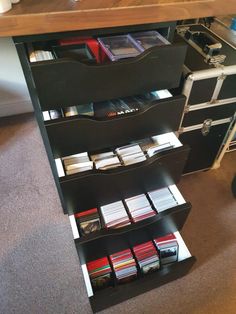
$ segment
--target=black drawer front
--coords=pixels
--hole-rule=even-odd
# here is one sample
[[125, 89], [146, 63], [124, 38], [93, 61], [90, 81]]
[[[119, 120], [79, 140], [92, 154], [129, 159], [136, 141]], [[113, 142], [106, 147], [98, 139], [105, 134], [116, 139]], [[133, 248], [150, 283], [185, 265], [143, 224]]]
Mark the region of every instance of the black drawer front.
[[155, 216], [140, 222], [124, 227], [121, 229], [105, 229], [91, 234], [75, 240], [81, 264], [118, 252], [124, 250], [128, 247], [132, 247], [139, 244], [149, 241], [156, 237], [158, 237], [181, 230], [187, 218], [191, 208], [190, 202], [164, 211]]
[[188, 146], [182, 147], [184, 146], [162, 152], [157, 155], [141, 163], [129, 166], [104, 171], [94, 170], [89, 172], [72, 175], [68, 178], [64, 177], [60, 178], [60, 183], [65, 203], [69, 213], [77, 212], [111, 203], [112, 202], [129, 197], [174, 184], [178, 182], [180, 178], [186, 161], [188, 156], [189, 150]]
[[236, 111], [236, 103], [235, 103], [230, 104], [217, 106], [212, 105], [212, 107], [210, 107], [198, 110], [191, 111], [185, 114], [184, 119], [182, 125], [185, 127], [194, 125], [202, 123], [207, 119], [216, 120], [218, 120], [232, 117]]
[[186, 50], [185, 44], [180, 44], [176, 45], [170, 45], [150, 48], [140, 55], [136, 57], [112, 63], [99, 65], [88, 65], [69, 59], [60, 59], [32, 64], [31, 67], [42, 110], [46, 110], [99, 101], [134, 95], [155, 90], [166, 89], [178, 87], [182, 71], [182, 66], [184, 61]]
[[193, 84], [188, 101], [189, 105], [195, 105], [208, 102], [211, 101], [215, 88], [217, 82], [217, 78], [211, 78], [209, 79], [194, 81]]
[[90, 301], [93, 311], [97, 312], [114, 305], [141, 294], [150, 290], [156, 288], [181, 277], [187, 274], [190, 270], [196, 261], [196, 258], [193, 256], [180, 262], [168, 265], [164, 265], [162, 269], [156, 272], [151, 273], [129, 283], [123, 285], [119, 285], [98, 291], [96, 293], [94, 296], [90, 297]]
[[[220, 94], [219, 93], [218, 99], [224, 99], [236, 97], [236, 73], [235, 75], [231, 75], [226, 78], [221, 89]], [[235, 51], [234, 54], [236, 54]]]
[[136, 140], [155, 135], [177, 130], [182, 116], [185, 99], [184, 95], [171, 98], [165, 99], [154, 102], [148, 109], [132, 114], [121, 115], [115, 118], [99, 120], [83, 117], [74, 117], [65, 119], [58, 122], [52, 121], [46, 122], [46, 129], [54, 156], [56, 158], [73, 154], [86, 151], [93, 151], [120, 145], [125, 144], [131, 141]]
[[201, 129], [191, 131], [181, 134], [179, 138], [181, 141], [183, 143], [190, 146], [191, 150], [190, 151], [189, 157], [187, 161], [184, 169], [184, 173], [190, 173], [195, 171], [207, 169], [213, 166], [213, 164], [216, 158], [230, 124], [229, 123], [221, 124], [220, 125], [212, 126], [208, 135], [204, 136], [201, 131]]

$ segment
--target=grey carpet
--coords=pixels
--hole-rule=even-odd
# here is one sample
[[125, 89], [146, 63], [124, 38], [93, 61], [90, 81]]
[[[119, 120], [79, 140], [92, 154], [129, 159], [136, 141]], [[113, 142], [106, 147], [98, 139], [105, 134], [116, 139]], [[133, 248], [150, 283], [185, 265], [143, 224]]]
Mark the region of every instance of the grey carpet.
[[[46, 155], [35, 119], [32, 115], [24, 115], [0, 120], [0, 264], [0, 314], [19, 314], [78, 313], [83, 314], [91, 312], [85, 289], [77, 255], [74, 245], [68, 218], [62, 211]], [[187, 276], [106, 310], [102, 314], [115, 313], [157, 313], [161, 314], [206, 313], [236, 313], [236, 203], [230, 190], [230, 184], [236, 169], [236, 153], [231, 153], [226, 156], [220, 169], [214, 171], [198, 173], [190, 176], [183, 177], [179, 187], [186, 199], [192, 202], [193, 208], [182, 233], [185, 240], [191, 251], [198, 259], [191, 273]]]

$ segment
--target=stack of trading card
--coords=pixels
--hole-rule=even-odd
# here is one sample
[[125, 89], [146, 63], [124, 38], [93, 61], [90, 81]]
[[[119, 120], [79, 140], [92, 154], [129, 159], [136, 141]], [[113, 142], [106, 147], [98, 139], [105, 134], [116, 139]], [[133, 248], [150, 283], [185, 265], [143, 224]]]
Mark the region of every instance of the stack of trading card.
[[121, 166], [120, 160], [119, 160], [118, 156], [111, 151], [111, 152], [102, 153], [94, 155], [91, 155], [91, 158], [95, 165], [96, 169], [106, 170], [108, 169], [115, 168], [119, 166]]
[[109, 286], [111, 282], [111, 275], [112, 271], [107, 257], [104, 257], [87, 263], [87, 267], [91, 281], [92, 286], [95, 290]]
[[138, 100], [134, 97], [124, 97], [126, 98], [121, 98], [120, 101], [127, 106], [127, 108], [119, 111], [118, 114], [118, 115], [123, 114], [132, 113], [140, 110], [144, 107], [142, 102], [136, 101]]
[[64, 108], [64, 115], [65, 117], [69, 117], [73, 116], [78, 115], [78, 113], [77, 106], [72, 106]]
[[109, 228], [118, 228], [123, 227], [130, 224], [130, 221], [128, 215], [122, 202], [123, 201], [118, 201], [101, 207], [101, 211], [104, 221], [106, 227]]
[[140, 102], [140, 106], [141, 104], [144, 109], [146, 107], [144, 106], [151, 102], [157, 100], [161, 99], [160, 98], [158, 92], [159, 91], [152, 91], [154, 92], [149, 92], [147, 93], [134, 96], [134, 97], [139, 104]]
[[125, 100], [119, 99], [112, 99], [114, 100], [94, 103], [94, 109], [95, 117], [100, 118], [108, 117], [109, 118], [114, 117], [118, 115], [129, 113], [135, 111]]
[[137, 269], [135, 260], [130, 249], [126, 249], [126, 250], [110, 255], [110, 259], [114, 269], [115, 275], [119, 283], [122, 283], [130, 281], [136, 278], [137, 274]]
[[154, 144], [155, 146], [155, 142], [151, 136], [150, 138], [146, 138], [141, 140], [136, 141], [136, 145], [137, 143], [141, 148], [144, 153], [146, 153], [148, 149], [152, 147]]
[[117, 115], [117, 111], [119, 111], [119, 107], [118, 109], [117, 104], [115, 101], [105, 101], [101, 102], [96, 102], [94, 105], [94, 113], [96, 118], [106, 118], [113, 117]]
[[93, 103], [87, 103], [89, 104], [78, 105], [77, 108], [78, 115], [94, 116], [94, 108]]
[[176, 206], [178, 203], [171, 192], [170, 191], [168, 187], [166, 187], [161, 189], [160, 189], [149, 192], [148, 193], [149, 196], [157, 212], [160, 212], [172, 207]]
[[30, 52], [30, 57], [29, 55], [30, 61], [30, 62], [34, 62], [50, 60], [54, 59], [54, 57], [51, 51], [37, 50]]
[[125, 166], [141, 162], [145, 160], [146, 160], [146, 158], [141, 148], [138, 144], [129, 144], [131, 145], [124, 146], [116, 149], [116, 152], [119, 156]]
[[85, 153], [81, 153], [64, 157], [62, 159], [64, 163], [65, 170], [67, 175], [75, 174], [76, 173], [94, 169], [93, 168], [93, 162], [90, 160], [87, 152], [83, 152]]
[[157, 214], [156, 213], [152, 208], [151, 205], [148, 200], [144, 193], [124, 200], [127, 206], [133, 221], [133, 222], [137, 222], [148, 218], [153, 216]]
[[97, 231], [101, 229], [101, 224], [99, 214], [97, 208], [95, 208], [75, 214], [75, 218], [79, 228], [81, 235], [86, 235], [93, 232]]
[[63, 117], [63, 113], [61, 109], [56, 109], [58, 110], [49, 110], [50, 119], [57, 119]]
[[158, 253], [152, 241], [150, 241], [133, 247], [133, 249], [135, 256], [137, 260], [142, 273], [145, 274], [159, 269], [160, 267], [160, 262], [159, 258]]
[[154, 241], [159, 252], [160, 260], [161, 260], [161, 264], [165, 264], [172, 263], [178, 261], [178, 243], [176, 238], [174, 234], [170, 234], [156, 239], [154, 239]]
[[149, 157], [151, 157], [160, 152], [163, 151], [167, 150], [173, 147], [173, 145], [169, 142], [161, 144], [155, 144], [155, 143], [151, 146], [148, 148], [146, 152]]

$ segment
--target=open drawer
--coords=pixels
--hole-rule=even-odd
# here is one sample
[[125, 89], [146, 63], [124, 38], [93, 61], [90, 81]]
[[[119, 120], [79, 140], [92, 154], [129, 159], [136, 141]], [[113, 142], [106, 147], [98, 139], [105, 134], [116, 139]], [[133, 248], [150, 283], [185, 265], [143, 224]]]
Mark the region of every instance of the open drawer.
[[[172, 144], [172, 148], [160, 152], [142, 162], [127, 166], [122, 166], [114, 169], [104, 170], [92, 170], [58, 178], [61, 188], [65, 203], [68, 209], [68, 213], [72, 213], [81, 211], [111, 203], [119, 199], [123, 199], [167, 186], [175, 184], [179, 181], [189, 153], [189, 147], [181, 144], [173, 132], [158, 136], [160, 141], [166, 140]], [[58, 174], [63, 169], [57, 162], [58, 170]]]
[[[153, 101], [145, 107], [147, 109], [131, 113], [119, 115], [113, 118], [107, 118], [99, 119], [83, 116], [76, 116], [68, 118], [63, 118], [55, 120], [46, 121], [45, 124], [51, 148], [55, 158], [85, 151], [93, 151], [103, 149], [106, 147], [112, 147], [114, 144], [121, 145], [133, 140], [138, 140], [143, 138], [178, 130], [179, 125], [183, 112], [185, 100], [185, 96], [181, 96], [170, 97]], [[167, 92], [167, 95], [172, 95]]]
[[131, 298], [167, 283], [179, 278], [185, 275], [189, 272], [196, 260], [195, 256], [192, 256], [179, 232], [178, 231], [174, 233], [179, 245], [179, 252], [178, 261], [171, 264], [163, 265], [160, 270], [143, 276], [139, 276], [136, 280], [124, 284], [106, 288], [102, 290], [94, 292], [91, 284], [86, 264], [85, 263], [81, 265], [87, 292], [93, 311], [96, 312]]
[[176, 201], [176, 206], [171, 205], [164, 210], [159, 212], [154, 216], [118, 229], [108, 229], [104, 226], [101, 230], [82, 236], [78, 228], [74, 215], [69, 216], [74, 237], [77, 250], [82, 264], [125, 249], [151, 240], [182, 229], [185, 222], [191, 209], [191, 204], [186, 202], [179, 191], [175, 184], [168, 187]]
[[135, 95], [155, 90], [177, 88], [179, 84], [186, 52], [186, 44], [177, 44], [175, 45], [156, 46], [148, 49], [136, 57], [106, 64], [87, 64], [74, 59], [64, 58], [32, 63], [30, 66], [40, 102], [41, 111], [94, 102]]

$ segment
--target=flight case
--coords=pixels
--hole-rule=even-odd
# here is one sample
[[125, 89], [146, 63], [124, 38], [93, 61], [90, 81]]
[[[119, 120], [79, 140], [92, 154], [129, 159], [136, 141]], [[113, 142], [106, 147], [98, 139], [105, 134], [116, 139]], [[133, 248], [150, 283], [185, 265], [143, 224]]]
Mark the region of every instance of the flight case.
[[184, 174], [212, 168], [215, 162], [229, 131], [235, 122], [236, 102], [236, 49], [212, 32], [211, 30], [200, 24], [193, 25], [185, 25], [177, 27], [177, 34], [174, 41], [178, 42], [185, 41], [188, 45], [186, 57], [184, 65], [184, 72], [182, 80], [182, 93], [186, 96], [186, 100], [184, 113], [179, 130], [179, 137], [182, 143], [187, 144], [192, 148], [184, 170]]

